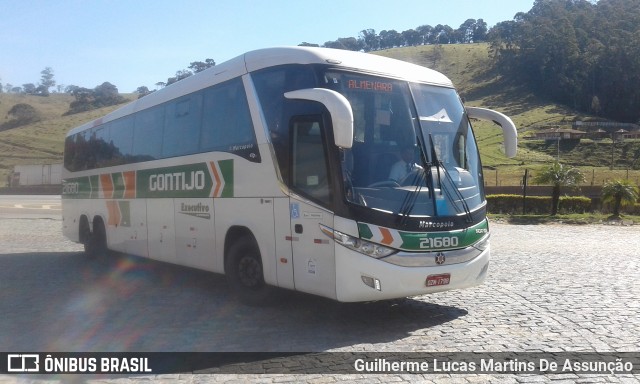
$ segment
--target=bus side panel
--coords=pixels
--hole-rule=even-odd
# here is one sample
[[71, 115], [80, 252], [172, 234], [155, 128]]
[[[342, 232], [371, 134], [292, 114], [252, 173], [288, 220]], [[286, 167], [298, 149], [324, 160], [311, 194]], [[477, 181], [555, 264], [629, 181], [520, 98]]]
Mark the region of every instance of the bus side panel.
[[276, 251], [275, 258], [273, 261], [277, 266], [277, 278], [279, 287], [290, 289], [295, 289], [293, 269], [292, 246], [292, 234], [290, 228], [290, 213], [289, 198], [278, 198], [274, 199], [274, 211], [275, 229]]
[[[149, 257], [148, 248], [148, 233], [146, 220], [147, 214], [147, 207], [145, 199], [136, 199], [134, 200], [129, 200], [123, 207], [123, 215], [129, 215], [125, 223], [128, 221], [129, 227], [122, 227], [126, 229], [125, 245], [124, 249], [126, 253], [138, 256], [145, 257]], [[127, 213], [127, 208], [130, 211]]]
[[215, 252], [215, 245], [216, 241], [214, 224], [215, 220], [213, 202], [212, 198], [202, 198], [198, 199], [191, 198], [187, 199], [175, 199], [176, 254], [178, 263], [187, 266], [215, 272], [215, 259], [219, 257]]
[[149, 257], [161, 261], [173, 263], [177, 263], [176, 252], [175, 230], [174, 217], [174, 200], [170, 198], [162, 198], [158, 199], [146, 199], [147, 211], [148, 247]]
[[[214, 199], [215, 213], [215, 221], [216, 251], [216, 255], [224, 255], [225, 241], [227, 234], [232, 227], [245, 228], [253, 235], [259, 247], [262, 260], [265, 282], [271, 285], [277, 286], [277, 273], [274, 261], [276, 256], [275, 252], [274, 203], [274, 198], [220, 198]], [[215, 272], [224, 272], [224, 257], [218, 257], [215, 261]]]
[[105, 224], [107, 229], [110, 249], [117, 251], [145, 257], [148, 256], [147, 249], [147, 243], [146, 214], [146, 204], [144, 200], [94, 200], [93, 204], [104, 207], [106, 214], [106, 220]]
[[79, 205], [80, 205], [78, 201], [73, 201], [63, 198], [62, 201], [63, 230], [63, 235], [68, 239], [74, 242], [78, 243], [80, 242], [79, 235], [79, 228], [80, 212]]

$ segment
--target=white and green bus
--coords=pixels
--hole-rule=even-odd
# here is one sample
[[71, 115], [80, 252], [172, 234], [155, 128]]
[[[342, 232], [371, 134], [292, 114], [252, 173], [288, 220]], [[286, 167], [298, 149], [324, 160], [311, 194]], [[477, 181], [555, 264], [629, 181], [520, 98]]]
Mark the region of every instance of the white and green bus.
[[84, 244], [87, 253], [102, 253], [108, 249], [228, 275], [232, 291], [247, 302], [262, 302], [277, 286], [347, 302], [377, 300], [412, 296], [479, 285], [486, 277], [490, 256], [483, 173], [470, 118], [494, 121], [503, 127], [505, 155], [514, 157], [517, 144], [516, 128], [509, 117], [487, 109], [464, 107], [451, 81], [441, 73], [413, 64], [369, 54], [320, 48], [294, 47], [256, 50], [211, 68], [137, 100], [101, 118], [71, 130], [66, 137], [63, 176], [63, 232], [69, 239]]

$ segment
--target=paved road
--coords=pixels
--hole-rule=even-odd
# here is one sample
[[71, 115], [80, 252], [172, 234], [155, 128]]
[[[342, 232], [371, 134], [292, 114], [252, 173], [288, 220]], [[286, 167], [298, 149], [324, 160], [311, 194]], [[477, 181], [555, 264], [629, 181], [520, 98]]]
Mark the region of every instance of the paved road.
[[[0, 347], [7, 351], [327, 351], [339, 352], [484, 351], [544, 352], [640, 351], [640, 226], [629, 227], [549, 225], [511, 225], [492, 223], [492, 261], [487, 282], [478, 288], [380, 303], [342, 304], [304, 294], [284, 293], [280, 304], [265, 308], [247, 308], [228, 298], [228, 289], [222, 276], [122, 255], [90, 261], [80, 252], [81, 247], [60, 237], [60, 219], [13, 218], [1, 217], [0, 226]], [[570, 374], [549, 376], [481, 375], [325, 375], [273, 375], [251, 376], [225, 375], [167, 375], [155, 378], [188, 383], [204, 381], [227, 382], [333, 382], [348, 381], [365, 382], [407, 381], [502, 382], [561, 381], [572, 382], [640, 382], [637, 377], [580, 375]], [[141, 382], [149, 379], [130, 378], [118, 382]], [[15, 382], [15, 377], [0, 377], [0, 381]]]
[[26, 196], [6, 195], [0, 195], [0, 219], [11, 218], [40, 218], [59, 219], [61, 214], [61, 201], [59, 195]]

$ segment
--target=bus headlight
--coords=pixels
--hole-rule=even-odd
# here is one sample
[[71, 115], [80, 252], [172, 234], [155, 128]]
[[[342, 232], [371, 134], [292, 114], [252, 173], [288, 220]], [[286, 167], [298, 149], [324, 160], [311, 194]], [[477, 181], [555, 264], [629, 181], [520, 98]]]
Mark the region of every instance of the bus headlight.
[[385, 257], [397, 252], [397, 250], [348, 235], [320, 224], [321, 231], [326, 235], [334, 239], [338, 243], [350, 249], [377, 259]]

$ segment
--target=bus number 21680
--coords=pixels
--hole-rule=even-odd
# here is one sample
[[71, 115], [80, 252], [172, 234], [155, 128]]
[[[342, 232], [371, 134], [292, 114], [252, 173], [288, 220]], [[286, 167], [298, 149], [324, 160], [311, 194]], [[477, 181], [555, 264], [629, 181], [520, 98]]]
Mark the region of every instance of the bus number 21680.
[[420, 248], [422, 249], [445, 248], [458, 246], [460, 240], [454, 236], [452, 237], [442, 237], [428, 238], [424, 238], [420, 240]]

